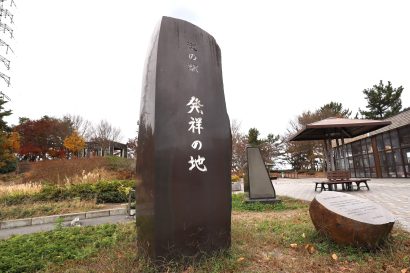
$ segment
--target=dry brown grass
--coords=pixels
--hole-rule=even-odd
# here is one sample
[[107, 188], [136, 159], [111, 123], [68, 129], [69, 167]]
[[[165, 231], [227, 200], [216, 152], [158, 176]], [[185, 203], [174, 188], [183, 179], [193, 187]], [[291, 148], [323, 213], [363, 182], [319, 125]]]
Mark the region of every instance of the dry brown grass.
[[106, 159], [101, 157], [96, 157], [94, 158], [84, 158], [68, 160], [50, 160], [30, 163], [29, 171], [24, 174], [23, 182], [29, 182], [36, 181], [52, 183], [59, 184], [63, 184], [67, 179], [71, 179], [72, 177], [81, 176], [82, 174], [91, 172], [98, 169], [102, 169], [107, 168], [108, 164]]
[[28, 183], [24, 184], [0, 184], [0, 198], [6, 196], [29, 194], [34, 194], [40, 192], [42, 188], [42, 185], [38, 183]]
[[0, 175], [0, 185], [4, 185], [28, 183], [35, 183], [62, 184], [71, 183], [94, 182], [102, 180], [126, 180], [135, 178], [135, 161], [131, 159], [127, 159], [114, 157], [96, 157], [92, 158], [85, 158], [66, 160], [51, 160], [36, 162], [19, 162], [19, 174], [12, 173], [5, 175]]
[[[113, 180], [117, 179], [118, 175], [113, 171], [108, 171], [103, 168], [98, 168], [87, 172], [83, 169], [81, 173], [73, 175], [69, 177], [65, 177], [62, 181], [59, 181], [58, 185], [64, 185], [86, 183], [95, 183], [102, 180]], [[0, 197], [16, 195], [33, 194], [40, 192], [43, 186], [42, 182], [31, 182], [21, 183], [17, 182], [6, 182], [0, 183]]]

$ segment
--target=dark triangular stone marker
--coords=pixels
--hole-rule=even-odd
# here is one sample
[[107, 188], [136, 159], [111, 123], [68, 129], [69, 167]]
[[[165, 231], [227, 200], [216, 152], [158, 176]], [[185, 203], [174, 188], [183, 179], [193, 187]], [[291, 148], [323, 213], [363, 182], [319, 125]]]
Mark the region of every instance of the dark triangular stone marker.
[[139, 249], [146, 252], [156, 260], [166, 257], [180, 257], [186, 255], [194, 255], [228, 248], [230, 244], [231, 218], [231, 139], [230, 124], [226, 109], [222, 78], [221, 55], [219, 47], [213, 37], [198, 27], [185, 21], [163, 16], [159, 27], [155, 32], [147, 60], [142, 96], [137, 156], [136, 216], [137, 220], [137, 237]]
[[246, 151], [247, 155], [247, 173], [245, 189], [247, 193], [248, 197], [248, 201], [253, 201], [273, 203], [280, 201], [276, 197], [276, 193], [271, 181], [267, 170], [261, 155], [259, 148], [255, 147], [247, 147]]

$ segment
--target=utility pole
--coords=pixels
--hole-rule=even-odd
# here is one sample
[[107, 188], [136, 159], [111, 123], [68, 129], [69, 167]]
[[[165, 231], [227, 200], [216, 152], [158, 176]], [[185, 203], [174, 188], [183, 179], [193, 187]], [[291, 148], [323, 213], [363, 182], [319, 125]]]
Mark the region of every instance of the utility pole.
[[14, 0], [0, 0], [0, 96], [4, 99], [11, 100], [7, 95], [6, 97], [4, 90], [10, 87], [11, 83], [11, 79], [9, 75], [10, 71], [11, 65], [10, 55], [14, 53], [10, 45], [14, 37], [14, 28], [13, 30], [14, 22], [14, 18], [13, 9], [17, 7]]

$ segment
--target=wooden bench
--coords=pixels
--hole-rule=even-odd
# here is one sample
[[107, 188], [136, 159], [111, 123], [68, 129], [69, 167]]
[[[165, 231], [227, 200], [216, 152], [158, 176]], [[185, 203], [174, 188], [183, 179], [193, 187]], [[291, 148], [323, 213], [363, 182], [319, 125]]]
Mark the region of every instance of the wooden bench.
[[[341, 183], [342, 189], [343, 190], [350, 191], [354, 190], [353, 185], [354, 182], [356, 185], [356, 190], [360, 190], [360, 188], [365, 187], [369, 190], [370, 190], [367, 182], [370, 179], [351, 179], [350, 172], [348, 171], [330, 171], [328, 172], [327, 173], [327, 181], [314, 182], [315, 184], [315, 190], [316, 192], [319, 187], [321, 191], [326, 190], [337, 190], [337, 185]], [[363, 184], [365, 185], [360, 185]]]

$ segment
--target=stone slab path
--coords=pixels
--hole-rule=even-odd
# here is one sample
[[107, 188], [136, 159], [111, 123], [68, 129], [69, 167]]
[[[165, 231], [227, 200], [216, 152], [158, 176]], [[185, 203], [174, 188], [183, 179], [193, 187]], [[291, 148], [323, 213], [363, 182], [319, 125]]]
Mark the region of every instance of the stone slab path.
[[[391, 178], [387, 179], [371, 179], [368, 183], [370, 191], [362, 188], [360, 191], [344, 192], [349, 194], [368, 199], [383, 206], [388, 210], [396, 217], [398, 225], [410, 232], [410, 178], [394, 179]], [[282, 196], [287, 196], [298, 199], [309, 201], [313, 200], [316, 194], [320, 193], [319, 191], [315, 192], [314, 189], [315, 185], [312, 181], [320, 181], [326, 179], [315, 178], [317, 179], [289, 179], [281, 178], [277, 180], [273, 180], [273, 184], [277, 195]]]

